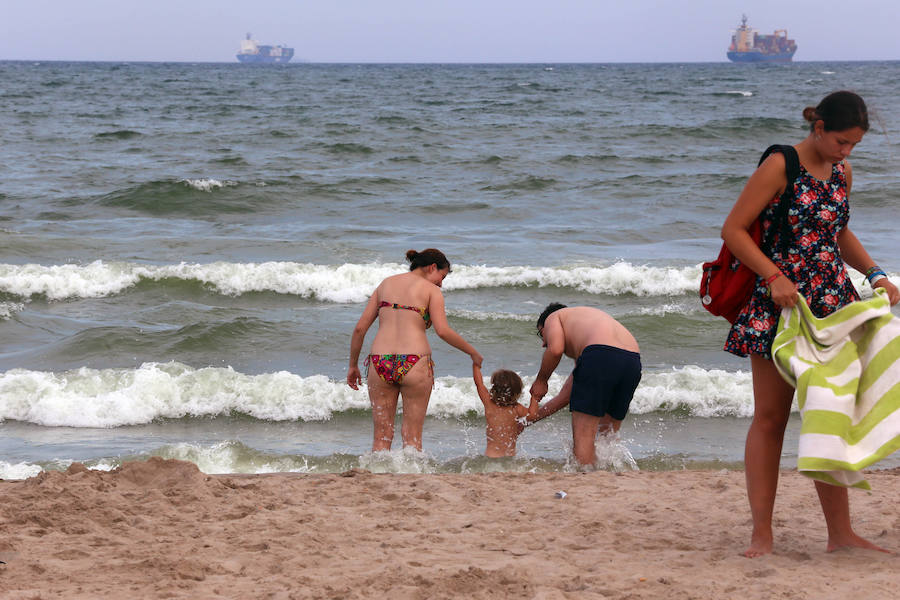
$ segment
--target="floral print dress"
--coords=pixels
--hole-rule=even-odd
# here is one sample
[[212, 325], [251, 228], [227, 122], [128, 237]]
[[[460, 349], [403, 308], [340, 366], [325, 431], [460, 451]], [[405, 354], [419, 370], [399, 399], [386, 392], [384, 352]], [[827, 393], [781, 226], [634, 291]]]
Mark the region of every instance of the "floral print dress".
[[[781, 250], [780, 231], [776, 231], [773, 246], [769, 256], [782, 273], [796, 284], [809, 305], [813, 314], [821, 318], [860, 298], [849, 278], [839, 248], [837, 238], [849, 221], [849, 209], [844, 162], [833, 164], [830, 178], [826, 182], [816, 179], [801, 166], [799, 175], [794, 184], [795, 195], [788, 212], [788, 221], [791, 227], [791, 238], [784, 256]], [[771, 351], [781, 310], [770, 298], [763, 277], [757, 277], [751, 299], [741, 312], [729, 331], [724, 350], [739, 356], [758, 354], [771, 359]], [[764, 233], [772, 226], [779, 197], [775, 197], [761, 215]]]

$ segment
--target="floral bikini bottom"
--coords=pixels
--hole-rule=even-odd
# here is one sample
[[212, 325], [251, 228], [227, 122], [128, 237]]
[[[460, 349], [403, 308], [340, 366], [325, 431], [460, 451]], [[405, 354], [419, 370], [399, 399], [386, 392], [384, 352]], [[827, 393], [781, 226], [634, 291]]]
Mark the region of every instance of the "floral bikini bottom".
[[426, 359], [433, 378], [433, 371], [434, 363], [429, 355], [401, 354], [386, 354], [382, 355], [370, 354], [365, 361], [366, 371], [368, 375], [368, 366], [371, 364], [378, 376], [386, 383], [399, 385], [404, 377], [420, 359]]

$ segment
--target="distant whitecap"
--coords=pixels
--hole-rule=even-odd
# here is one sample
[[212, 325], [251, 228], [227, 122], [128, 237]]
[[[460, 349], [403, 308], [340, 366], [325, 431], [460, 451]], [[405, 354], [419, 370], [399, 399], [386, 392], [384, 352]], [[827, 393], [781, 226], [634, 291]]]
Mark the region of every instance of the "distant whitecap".
[[205, 179], [187, 179], [181, 180], [188, 186], [201, 191], [210, 192], [214, 189], [226, 187], [233, 187], [238, 185], [238, 183], [234, 181], [224, 181], [224, 182], [209, 178]]

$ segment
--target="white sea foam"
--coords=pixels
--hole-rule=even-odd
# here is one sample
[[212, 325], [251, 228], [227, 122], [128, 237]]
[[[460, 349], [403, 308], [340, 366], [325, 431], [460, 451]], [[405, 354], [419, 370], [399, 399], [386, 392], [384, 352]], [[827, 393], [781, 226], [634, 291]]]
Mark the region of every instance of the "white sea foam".
[[92, 461], [85, 465], [91, 470], [108, 472], [113, 470], [121, 466], [121, 463], [117, 461], [111, 461], [107, 459], [102, 459], [96, 462]]
[[20, 303], [10, 302], [0, 302], [0, 320], [4, 320], [8, 319], [15, 313], [20, 311], [24, 309], [24, 304]]
[[618, 472], [629, 471], [639, 471], [638, 465], [629, 449], [618, 434], [610, 434], [597, 437], [595, 449], [597, 459], [595, 463], [596, 468]]
[[316, 421], [329, 419], [334, 412], [367, 408], [369, 404], [365, 392], [353, 390], [324, 376], [301, 377], [285, 371], [259, 375], [245, 375], [228, 368], [212, 368], [194, 369], [178, 363], [147, 363], [136, 369], [81, 369], [60, 373], [14, 369], [0, 375], [0, 418], [51, 426], [94, 427], [111, 427], [147, 423], [156, 419], [224, 415], [235, 412], [266, 420], [293, 420]]
[[[363, 302], [384, 277], [405, 271], [405, 266], [395, 263], [324, 265], [290, 262], [238, 263], [218, 262], [205, 264], [147, 265], [131, 263], [95, 261], [84, 265], [22, 265], [0, 264], [0, 290], [23, 297], [41, 294], [51, 300], [104, 297], [122, 292], [143, 280], [175, 279], [200, 282], [228, 295], [268, 291], [340, 303]], [[498, 267], [460, 265], [454, 267], [454, 274], [445, 280], [444, 289], [451, 290], [505, 287], [569, 287], [593, 294], [653, 296], [670, 296], [695, 293], [700, 274], [700, 266], [674, 267], [658, 267], [618, 262], [607, 266], [572, 266], [550, 267], [514, 266]]]
[[658, 373], [644, 373], [630, 408], [631, 413], [640, 414], [659, 411], [664, 412], [682, 411], [693, 416], [704, 417], [719, 417], [726, 416], [749, 417], [753, 415], [752, 384], [751, 373], [742, 371], [732, 372], [716, 369], [706, 370], [696, 366], [686, 366]]
[[359, 457], [359, 467], [377, 473], [434, 473], [437, 469], [437, 464], [427, 453], [419, 451], [411, 447], [385, 451], [368, 452]]
[[[347, 456], [335, 463], [313, 459], [297, 455], [264, 455], [236, 441], [228, 441], [209, 445], [186, 443], [164, 446], [151, 453], [162, 458], [186, 461], [195, 464], [201, 472], [209, 474], [222, 474], [245, 473], [249, 474], [334, 472], [335, 468], [343, 470], [354, 468], [361, 468], [378, 473], [434, 473], [440, 469], [441, 463], [429, 454], [410, 448], [365, 453], [357, 457]], [[20, 480], [35, 476], [44, 471], [64, 471], [75, 461], [68, 459], [58, 459], [42, 465], [23, 462], [16, 464], [0, 461], [0, 480]], [[83, 463], [90, 471], [110, 471], [121, 466], [123, 461], [117, 458], [90, 460]], [[126, 460], [145, 459], [146, 455], [125, 458]]]
[[306, 458], [293, 456], [266, 456], [256, 453], [239, 442], [223, 442], [207, 446], [191, 443], [182, 443], [165, 447], [153, 453], [164, 458], [193, 462], [203, 472], [209, 474], [238, 473], [274, 473], [285, 472], [308, 473], [316, 472], [318, 468], [310, 465]]
[[668, 314], [675, 314], [682, 315], [695, 312], [700, 312], [703, 310], [700, 304], [695, 301], [687, 303], [667, 303], [654, 306], [642, 307], [635, 312], [640, 315], [659, 316], [664, 316]]
[[734, 95], [739, 95], [743, 97], [749, 97], [753, 96], [753, 93], [749, 91], [737, 90], [729, 90], [724, 93]]
[[210, 192], [214, 189], [237, 186], [239, 184], [234, 181], [224, 181], [224, 182], [209, 178], [204, 178], [202, 179], [187, 179], [181, 180], [188, 186], [201, 191]]
[[488, 311], [476, 311], [461, 309], [447, 309], [448, 316], [477, 321], [494, 321], [501, 320], [505, 321], [509, 320], [513, 321], [532, 322], [536, 319], [536, 314], [522, 314]]
[[17, 480], [24, 479], [35, 476], [41, 472], [42, 468], [38, 465], [22, 462], [16, 464], [0, 460], [0, 480]]
[[554, 267], [510, 266], [505, 267], [467, 266], [454, 267], [454, 274], [445, 280], [444, 287], [449, 290], [494, 287], [528, 286], [539, 287], [568, 287], [595, 294], [621, 295], [630, 293], [641, 296], [667, 296], [695, 292], [700, 275], [700, 265], [685, 267], [657, 267], [642, 265], [633, 265], [628, 262], [617, 262], [607, 266], [586, 266], [582, 265]]
[[[342, 382], [320, 375], [304, 377], [283, 371], [258, 375], [246, 375], [229, 368], [192, 368], [176, 362], [164, 363], [147, 363], [136, 369], [81, 369], [57, 373], [16, 369], [0, 374], [0, 420], [13, 420], [49, 426], [91, 427], [106, 428], [148, 423], [157, 419], [218, 416], [239, 413], [263, 420], [278, 421], [294, 420], [323, 421], [348, 410], [368, 410], [369, 402], [365, 388], [355, 391]], [[701, 417], [735, 416], [746, 417], [752, 414], [751, 384], [749, 373], [710, 370], [690, 366], [669, 371], [645, 373], [631, 407], [634, 414], [677, 411]], [[428, 411], [428, 415], [439, 418], [456, 418], [469, 414], [484, 415], [471, 378], [447, 376], [437, 378]], [[550, 397], [562, 386], [563, 378], [555, 373], [550, 381]], [[527, 389], [534, 377], [522, 376]]]
[[43, 295], [52, 300], [60, 300], [68, 298], [104, 297], [118, 292], [137, 283], [139, 276], [135, 271], [136, 266], [119, 263], [105, 263], [100, 260], [86, 265], [69, 264], [44, 266], [35, 264], [17, 265], [0, 264], [0, 290], [23, 297], [29, 297], [33, 295]]
[[[82, 265], [0, 264], [0, 291], [26, 298], [40, 294], [51, 300], [103, 297], [121, 293], [142, 280], [157, 281], [168, 279], [201, 282], [228, 296], [256, 292], [273, 292], [339, 303], [362, 303], [385, 277], [406, 271], [405, 266], [398, 263], [382, 263], [330, 265], [290, 262], [241, 263], [220, 262], [197, 264], [149, 265], [98, 261]], [[631, 294], [643, 297], [667, 297], [696, 294], [701, 266], [661, 267], [617, 262], [606, 266], [562, 266], [556, 267], [461, 265], [454, 267], [454, 273], [443, 282], [446, 290], [478, 289], [504, 287], [568, 287], [592, 294], [605, 295]], [[851, 279], [858, 289], [865, 289], [863, 274], [850, 270]], [[896, 281], [898, 275], [893, 273], [888, 276]]]
[[[24, 462], [13, 464], [0, 460], [0, 479], [15, 480], [26, 479], [37, 475], [45, 470], [66, 470], [74, 461], [70, 459], [56, 459], [43, 466]], [[120, 462], [101, 459], [96, 461], [86, 461], [86, 465], [90, 470], [103, 471], [110, 471], [120, 466]]]

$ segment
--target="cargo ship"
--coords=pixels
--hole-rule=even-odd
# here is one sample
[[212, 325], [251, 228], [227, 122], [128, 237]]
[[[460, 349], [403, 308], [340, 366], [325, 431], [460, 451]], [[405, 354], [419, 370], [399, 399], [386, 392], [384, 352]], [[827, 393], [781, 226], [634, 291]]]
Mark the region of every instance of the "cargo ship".
[[791, 62], [793, 56], [797, 49], [796, 41], [787, 38], [787, 30], [783, 29], [774, 31], [772, 35], [761, 35], [747, 25], [747, 16], [743, 14], [741, 26], [734, 31], [731, 44], [728, 49], [727, 56], [732, 62], [751, 63], [762, 62]]
[[239, 61], [243, 63], [259, 63], [263, 64], [280, 63], [287, 63], [293, 57], [294, 49], [286, 47], [282, 45], [273, 46], [269, 45], [261, 45], [248, 34], [245, 39], [241, 41], [241, 47], [239, 52], [236, 56]]

